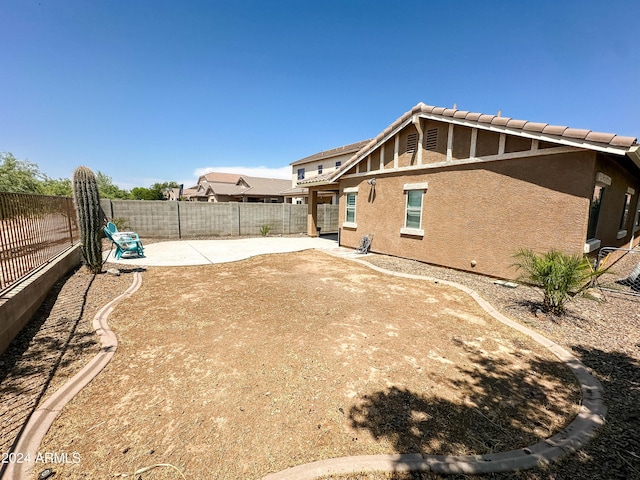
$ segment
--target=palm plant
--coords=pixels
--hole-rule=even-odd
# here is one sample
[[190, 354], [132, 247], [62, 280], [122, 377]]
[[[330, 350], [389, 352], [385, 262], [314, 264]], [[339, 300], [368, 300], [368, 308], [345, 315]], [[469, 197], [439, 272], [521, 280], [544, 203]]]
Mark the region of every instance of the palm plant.
[[561, 316], [564, 312], [565, 303], [571, 298], [577, 295], [584, 295], [587, 290], [593, 286], [595, 279], [607, 272], [607, 268], [595, 270], [587, 258], [579, 255], [569, 255], [556, 250], [551, 250], [543, 254], [539, 255], [528, 249], [520, 249], [514, 256], [519, 260], [513, 265], [524, 273], [517, 279], [541, 288], [543, 292], [543, 311]]

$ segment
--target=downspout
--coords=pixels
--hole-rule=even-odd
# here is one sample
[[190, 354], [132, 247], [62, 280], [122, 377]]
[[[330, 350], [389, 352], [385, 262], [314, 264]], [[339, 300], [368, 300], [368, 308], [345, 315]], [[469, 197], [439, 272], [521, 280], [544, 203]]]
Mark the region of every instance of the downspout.
[[417, 164], [422, 166], [422, 156], [423, 134], [423, 130], [421, 124], [420, 119], [418, 115], [413, 115], [412, 122], [419, 134], [418, 143], [418, 155]]
[[[634, 145], [628, 150], [627, 155], [639, 169], [640, 167], [640, 145]], [[636, 204], [636, 213], [631, 229], [632, 230], [630, 243], [629, 245], [629, 249], [634, 249], [633, 245], [635, 238], [635, 227], [637, 223], [640, 210], [638, 206], [640, 203], [640, 192], [639, 194], [639, 198]]]

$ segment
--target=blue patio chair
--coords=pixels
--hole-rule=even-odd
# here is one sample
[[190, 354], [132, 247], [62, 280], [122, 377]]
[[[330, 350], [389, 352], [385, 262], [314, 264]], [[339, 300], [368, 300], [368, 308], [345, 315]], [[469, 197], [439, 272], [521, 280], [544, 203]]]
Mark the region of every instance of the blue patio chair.
[[137, 233], [133, 232], [118, 232], [116, 225], [109, 221], [103, 229], [106, 237], [115, 245], [116, 249], [115, 255], [116, 259], [121, 259], [124, 253], [134, 253], [139, 257], [144, 257], [144, 251], [142, 243]]

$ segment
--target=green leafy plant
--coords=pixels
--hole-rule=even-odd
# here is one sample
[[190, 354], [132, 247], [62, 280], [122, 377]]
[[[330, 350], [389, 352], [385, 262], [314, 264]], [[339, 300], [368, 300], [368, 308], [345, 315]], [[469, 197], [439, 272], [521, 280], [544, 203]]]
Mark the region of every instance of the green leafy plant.
[[111, 220], [111, 222], [115, 225], [119, 232], [120, 231], [121, 231], [129, 229], [129, 224], [128, 219], [121, 217], [116, 217]]
[[565, 310], [565, 305], [568, 300], [578, 295], [584, 295], [594, 285], [595, 279], [607, 272], [609, 269], [602, 269], [594, 270], [588, 258], [578, 255], [571, 255], [555, 250], [551, 250], [543, 254], [537, 254], [528, 249], [520, 249], [514, 256], [518, 261], [513, 265], [523, 272], [517, 279], [541, 288], [543, 293], [543, 311], [557, 315], [562, 315]]
[[260, 234], [265, 237], [268, 235], [271, 229], [270, 225], [267, 224], [265, 225], [260, 226]]
[[99, 273], [102, 269], [102, 248], [101, 244], [102, 222], [99, 193], [95, 175], [89, 168], [82, 166], [75, 169], [73, 176], [73, 196], [78, 218], [78, 222], [80, 233], [82, 255], [86, 266], [94, 273]]

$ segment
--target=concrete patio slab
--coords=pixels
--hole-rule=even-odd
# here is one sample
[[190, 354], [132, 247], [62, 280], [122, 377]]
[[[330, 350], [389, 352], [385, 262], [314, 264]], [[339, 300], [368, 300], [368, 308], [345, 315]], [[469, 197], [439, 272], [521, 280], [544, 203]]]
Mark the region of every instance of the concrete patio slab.
[[213, 240], [184, 240], [153, 243], [144, 246], [145, 257], [125, 256], [119, 260], [114, 257], [115, 250], [103, 252], [103, 259], [108, 258], [109, 262], [133, 266], [177, 266], [200, 265], [238, 261], [257, 255], [292, 252], [310, 249], [330, 250], [338, 248], [337, 239], [334, 235], [326, 237], [267, 237]]

